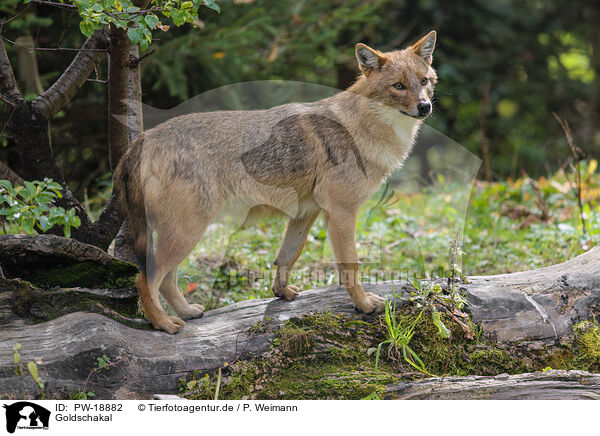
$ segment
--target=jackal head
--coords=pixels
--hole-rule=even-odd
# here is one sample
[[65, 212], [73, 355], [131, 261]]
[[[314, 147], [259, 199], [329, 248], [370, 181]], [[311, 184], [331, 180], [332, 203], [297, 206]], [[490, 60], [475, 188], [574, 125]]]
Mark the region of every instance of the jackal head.
[[431, 113], [432, 107], [431, 100], [437, 76], [431, 65], [436, 39], [436, 32], [432, 31], [412, 45], [402, 50], [396, 50], [388, 52], [380, 52], [361, 43], [356, 45], [356, 55], [359, 66], [364, 76], [361, 90], [363, 95], [398, 110], [403, 114], [418, 119], [424, 119]]

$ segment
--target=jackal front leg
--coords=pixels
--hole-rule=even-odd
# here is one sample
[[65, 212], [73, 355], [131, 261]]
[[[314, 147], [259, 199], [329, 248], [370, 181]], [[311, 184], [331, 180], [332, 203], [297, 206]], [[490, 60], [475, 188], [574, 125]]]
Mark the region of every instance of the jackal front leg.
[[293, 300], [298, 294], [299, 288], [288, 283], [290, 271], [296, 261], [301, 253], [308, 234], [314, 222], [320, 211], [316, 210], [303, 217], [296, 219], [290, 218], [287, 225], [283, 241], [275, 261], [276, 271], [273, 286], [274, 295], [288, 300]]
[[359, 265], [355, 234], [356, 230], [356, 217], [357, 211], [340, 208], [332, 208], [327, 214], [327, 219], [328, 231], [335, 257], [336, 257], [340, 283], [345, 287], [357, 309], [362, 312], [366, 313], [379, 312], [384, 310], [385, 299], [372, 293], [367, 293], [362, 286], [359, 275]]

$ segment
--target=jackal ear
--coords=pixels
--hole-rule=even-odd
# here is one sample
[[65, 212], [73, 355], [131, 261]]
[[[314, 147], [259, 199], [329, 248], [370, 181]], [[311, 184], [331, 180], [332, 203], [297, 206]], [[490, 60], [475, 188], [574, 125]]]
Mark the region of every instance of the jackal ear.
[[360, 43], [355, 46], [356, 57], [358, 61], [359, 67], [364, 74], [367, 75], [373, 70], [380, 69], [385, 63], [387, 59], [382, 53], [369, 47], [364, 44]]
[[428, 65], [431, 65], [432, 61], [432, 55], [435, 47], [436, 39], [436, 31], [432, 31], [418, 41], [411, 47], [414, 53], [423, 58]]

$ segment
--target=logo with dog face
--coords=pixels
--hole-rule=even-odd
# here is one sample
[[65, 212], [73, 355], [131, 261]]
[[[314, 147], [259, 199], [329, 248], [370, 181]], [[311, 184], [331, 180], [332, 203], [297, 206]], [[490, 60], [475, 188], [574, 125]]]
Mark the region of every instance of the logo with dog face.
[[17, 428], [22, 429], [48, 429], [51, 412], [43, 407], [33, 403], [24, 401], [20, 401], [9, 405], [4, 405], [6, 417], [6, 428], [9, 433], [14, 433]]

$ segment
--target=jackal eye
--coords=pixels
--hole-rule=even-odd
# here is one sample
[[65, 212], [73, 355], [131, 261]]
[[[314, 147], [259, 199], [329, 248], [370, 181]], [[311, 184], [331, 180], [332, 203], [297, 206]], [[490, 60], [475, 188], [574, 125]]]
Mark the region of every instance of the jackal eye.
[[405, 87], [402, 83], [398, 82], [394, 84], [393, 83], [393, 87], [399, 90], [401, 90], [405, 89]]
[[428, 82], [428, 79], [427, 78], [423, 78], [421, 81], [421, 85], [425, 86]]

